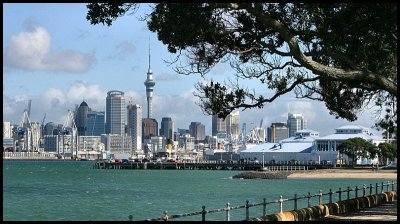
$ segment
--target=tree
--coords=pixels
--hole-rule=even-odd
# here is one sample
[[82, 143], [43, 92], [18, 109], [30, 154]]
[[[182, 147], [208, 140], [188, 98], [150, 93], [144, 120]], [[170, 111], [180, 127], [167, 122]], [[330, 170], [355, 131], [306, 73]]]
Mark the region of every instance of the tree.
[[392, 160], [396, 158], [397, 158], [397, 144], [384, 143], [380, 143], [378, 146], [379, 150], [379, 154], [378, 154], [381, 163], [386, 163], [385, 160], [390, 159], [388, 160]]
[[[386, 126], [386, 130], [392, 130], [397, 121], [397, 3], [372, 3], [362, 4], [340, 3], [236, 3], [160, 4], [155, 5], [147, 19], [149, 30], [156, 32], [160, 41], [167, 45], [169, 52], [176, 54], [176, 71], [181, 74], [200, 74], [204, 77], [217, 63], [228, 62], [235, 71], [236, 81], [222, 84], [211, 80], [205, 83], [198, 83], [196, 87], [201, 107], [206, 114], [216, 114], [223, 119], [237, 108], [262, 108], [266, 104], [274, 101], [278, 97], [293, 91], [297, 97], [323, 101], [331, 114], [352, 121], [357, 120], [357, 114], [373, 102], [378, 109], [377, 126]], [[93, 24], [103, 23], [112, 26], [112, 21], [128, 12], [136, 4], [114, 3], [90, 3], [87, 18]], [[275, 91], [270, 95], [262, 95], [240, 86], [240, 79], [257, 79], [265, 88]]]
[[338, 151], [343, 154], [347, 155], [348, 157], [352, 159], [352, 165], [355, 166], [357, 160], [361, 158], [368, 158], [372, 159], [376, 157], [377, 153], [377, 147], [373, 144], [359, 137], [355, 137], [357, 138], [351, 138], [344, 141], [338, 146]]

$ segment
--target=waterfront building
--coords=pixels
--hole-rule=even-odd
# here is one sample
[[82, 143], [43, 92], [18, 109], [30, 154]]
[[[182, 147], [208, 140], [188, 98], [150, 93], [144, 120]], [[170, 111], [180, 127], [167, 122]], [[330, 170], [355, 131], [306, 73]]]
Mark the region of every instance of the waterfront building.
[[59, 152], [59, 143], [60, 145], [59, 135], [44, 135], [44, 152], [52, 152], [56, 153]]
[[101, 140], [101, 136], [79, 136], [78, 139], [78, 147], [79, 151], [98, 151], [102, 148], [100, 146]]
[[190, 134], [190, 130], [189, 129], [185, 129], [179, 128], [177, 130], [178, 136], [185, 135], [186, 134]]
[[319, 132], [309, 129], [304, 129], [300, 130], [296, 132], [296, 136], [304, 136], [319, 137]]
[[104, 145], [105, 151], [107, 151], [110, 153], [111, 157], [113, 157], [116, 159], [126, 159], [130, 157], [132, 155], [131, 136], [114, 134], [102, 134], [101, 137], [101, 141]]
[[237, 140], [239, 139], [240, 131], [240, 115], [239, 111], [235, 111], [237, 112], [233, 112], [227, 116], [226, 121], [226, 130], [228, 138], [229, 138], [232, 140]]
[[212, 115], [212, 136], [217, 136], [220, 138], [225, 138], [227, 137], [226, 122], [223, 118], [218, 118], [218, 115]]
[[[324, 154], [338, 151], [338, 146], [344, 141], [348, 139], [358, 137], [370, 142], [377, 146], [381, 143], [383, 143], [386, 141], [383, 138], [373, 135], [368, 128], [364, 127], [360, 125], [346, 125], [335, 129], [335, 133], [333, 134], [318, 138], [316, 141], [316, 149], [319, 153]], [[362, 158], [356, 161], [357, 164], [370, 164], [377, 161], [376, 159], [370, 160], [372, 159]], [[345, 156], [340, 155], [340, 158], [337, 158], [343, 163], [349, 164], [349, 159]]]
[[197, 141], [204, 141], [205, 137], [205, 125], [204, 125], [200, 122], [191, 122], [191, 123], [189, 127], [189, 131], [191, 136]]
[[[296, 132], [295, 136], [282, 140], [277, 143], [266, 143], [258, 145], [240, 152], [240, 158], [245, 159], [263, 161], [267, 163], [287, 164], [291, 164], [295, 163], [300, 164], [305, 164], [314, 163], [318, 164], [322, 163], [343, 164], [350, 164], [349, 158], [345, 155], [340, 154], [337, 148], [341, 142], [351, 138], [360, 137], [376, 145], [385, 141], [385, 140], [377, 136], [372, 135], [369, 131], [369, 129], [358, 125], [347, 125], [335, 129], [336, 133], [322, 137], [318, 137], [319, 133], [308, 129], [304, 129]], [[371, 160], [366, 158], [361, 158], [355, 162], [358, 164], [369, 164], [377, 162], [377, 158]]]
[[106, 104], [106, 123], [105, 128], [106, 134], [111, 134], [124, 135], [125, 133], [125, 103], [124, 92], [116, 90], [112, 90], [107, 93]]
[[295, 133], [300, 130], [308, 128], [307, 127], [307, 122], [301, 114], [298, 114], [288, 113], [287, 125], [289, 130], [289, 137], [291, 137], [295, 136]]
[[87, 114], [87, 128], [85, 134], [87, 136], [100, 136], [103, 134], [105, 134], [105, 115], [104, 111], [96, 112], [98, 111], [89, 111]]
[[160, 135], [160, 136], [164, 136], [167, 139], [173, 139], [173, 131], [174, 127], [172, 119], [169, 117], [163, 117], [161, 122]]
[[104, 158], [106, 158], [105, 153], [105, 148], [103, 143], [101, 143], [101, 136], [79, 136], [78, 139], [78, 145], [77, 158], [82, 158], [92, 160]]
[[132, 143], [132, 147], [133, 151], [138, 151], [142, 150], [142, 124], [143, 126], [142, 119], [142, 108], [140, 105], [136, 104], [134, 105], [130, 104], [127, 106], [128, 114], [128, 125], [127, 132], [130, 137], [131, 135]]
[[82, 136], [86, 134], [87, 130], [87, 123], [88, 125], [87, 119], [87, 115], [90, 110], [89, 106], [88, 105], [85, 101], [83, 101], [78, 108], [75, 115], [75, 121], [77, 129], [78, 135], [78, 136]]
[[272, 125], [268, 129], [267, 135], [268, 133], [267, 141], [273, 143], [279, 142], [280, 141], [289, 137], [288, 134], [289, 133], [288, 130], [287, 124], [284, 122], [278, 122], [270, 124]]
[[145, 87], [146, 87], [147, 105], [148, 110], [147, 113], [147, 118], [152, 118], [152, 100], [155, 83], [155, 82], [153, 79], [153, 74], [151, 69], [151, 65], [150, 56], [151, 58], [150, 49], [150, 41], [149, 44], [149, 65], [147, 74], [147, 78], [144, 83]]
[[3, 147], [4, 151], [15, 151], [14, 139], [12, 138], [4, 138], [3, 136]]
[[15, 145], [13, 137], [13, 127], [10, 122], [3, 122], [3, 147], [4, 151], [15, 151]]
[[150, 142], [149, 142], [151, 146], [151, 154], [152, 152], [154, 156], [156, 154], [160, 151], [164, 148], [165, 148], [166, 142], [165, 137], [161, 136], [153, 136], [150, 138]]
[[66, 158], [71, 157], [76, 150], [76, 148], [74, 148], [74, 141], [73, 141], [75, 136], [72, 135], [70, 131], [68, 131], [64, 133], [66, 134], [62, 134], [50, 136], [44, 136], [44, 144], [45, 150], [47, 147], [47, 152], [55, 152], [60, 155], [62, 155]]
[[218, 137], [216, 136], [206, 136], [206, 142], [208, 145], [210, 149], [216, 149], [218, 144]]
[[179, 133], [175, 131], [173, 134], [173, 141], [176, 142], [178, 141], [180, 134]]
[[10, 122], [3, 122], [3, 138], [10, 138], [14, 137], [12, 135], [12, 127]]
[[142, 142], [145, 144], [149, 143], [150, 139], [154, 136], [158, 136], [158, 124], [156, 120], [152, 118], [145, 118], [143, 119], [142, 120]]
[[30, 126], [31, 126], [30, 130], [31, 128], [32, 146], [32, 152], [33, 150], [35, 152], [40, 151], [41, 132], [41, 126], [39, 122], [31, 122]]
[[195, 147], [195, 138], [191, 136], [189, 135], [191, 134], [187, 134], [179, 137], [179, 139], [178, 143], [179, 147], [184, 149], [185, 152], [193, 151]]

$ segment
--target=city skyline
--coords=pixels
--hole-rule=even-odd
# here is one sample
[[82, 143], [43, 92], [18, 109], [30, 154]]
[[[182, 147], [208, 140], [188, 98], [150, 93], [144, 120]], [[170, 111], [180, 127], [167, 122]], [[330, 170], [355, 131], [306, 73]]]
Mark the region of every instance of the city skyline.
[[[156, 34], [148, 31], [145, 21], [141, 21], [137, 18], [151, 11], [147, 4], [141, 5], [137, 13], [118, 18], [111, 27], [99, 25], [93, 26], [86, 19], [86, 4], [55, 3], [49, 4], [39, 3], [21, 4], [8, 3], [3, 5], [3, 120], [19, 124], [29, 100], [32, 100], [30, 121], [41, 122], [46, 113], [46, 122], [63, 123], [69, 110], [73, 111], [84, 100], [93, 111], [105, 111], [107, 92], [113, 90], [124, 91], [126, 100], [143, 107], [143, 114], [147, 113], [146, 88], [143, 84], [146, 80], [149, 64], [149, 40], [151, 47], [151, 68], [155, 83], [152, 104], [153, 116], [160, 124], [162, 117], [171, 117], [174, 123], [175, 131], [179, 128], [187, 129], [192, 122], [200, 122], [205, 125], [206, 134], [211, 134], [212, 116], [203, 114], [202, 109], [195, 103], [199, 100], [193, 96], [195, 83], [203, 80], [197, 75], [177, 75], [165, 61], [172, 61], [175, 56], [167, 52], [167, 47], [157, 40]], [[263, 120], [263, 129], [269, 127], [272, 123], [286, 121], [288, 112], [302, 114], [308, 122], [308, 128], [320, 132], [322, 136], [333, 133], [335, 128], [351, 123], [343, 119], [337, 119], [329, 113], [323, 102], [295, 99], [293, 94], [287, 94], [261, 109], [240, 110], [240, 129], [243, 123], [247, 123], [247, 130], [257, 126]], [[207, 75], [208, 79], [219, 81], [227, 80], [232, 71], [227, 63], [220, 63]], [[365, 110], [354, 123], [370, 128], [374, 125], [373, 113]], [[268, 92], [256, 82], [245, 80], [242, 84], [258, 92]]]

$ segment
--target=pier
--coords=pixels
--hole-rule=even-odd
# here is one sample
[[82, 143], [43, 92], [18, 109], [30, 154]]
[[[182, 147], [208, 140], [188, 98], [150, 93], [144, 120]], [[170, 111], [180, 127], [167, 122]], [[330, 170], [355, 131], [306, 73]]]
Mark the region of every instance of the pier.
[[267, 171], [285, 171], [308, 170], [310, 166], [298, 165], [265, 165], [258, 163], [243, 163], [235, 162], [231, 163], [214, 161], [192, 162], [136, 162], [122, 163], [118, 163], [103, 161], [97, 161], [94, 165], [94, 169], [164, 169], [187, 170], [251, 170], [256, 171], [260, 170]]

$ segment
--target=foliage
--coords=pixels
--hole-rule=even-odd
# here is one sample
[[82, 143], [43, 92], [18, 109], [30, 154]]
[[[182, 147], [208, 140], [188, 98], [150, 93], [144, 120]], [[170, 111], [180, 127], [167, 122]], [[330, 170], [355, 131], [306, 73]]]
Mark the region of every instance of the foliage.
[[392, 160], [396, 158], [397, 158], [397, 144], [385, 143], [380, 143], [378, 147], [379, 149], [379, 153], [378, 155], [381, 160], [383, 160], [387, 159]]
[[355, 137], [357, 138], [351, 138], [344, 141], [338, 146], [338, 151], [343, 154], [347, 155], [348, 157], [352, 158], [353, 166], [355, 165], [356, 160], [357, 160], [363, 157], [364, 158], [371, 158], [371, 159], [375, 158], [378, 152], [376, 146], [368, 141], [365, 140], [359, 137]]
[[[148, 18], [148, 28], [157, 34], [160, 41], [167, 45], [169, 52], [178, 54], [176, 61], [176, 72], [183, 74], [199, 73], [204, 77], [219, 62], [228, 62], [235, 71], [236, 79], [256, 79], [267, 89], [274, 90], [271, 95], [260, 95], [237, 84], [223, 84], [213, 81], [198, 83], [196, 95], [204, 112], [225, 118], [229, 113], [239, 108], [261, 108], [266, 104], [287, 93], [294, 92], [297, 97], [323, 101], [331, 114], [352, 121], [357, 120], [357, 114], [374, 101], [378, 109], [377, 126], [392, 131], [397, 125], [397, 3], [368, 3], [364, 4], [342, 3], [244, 3], [233, 4], [229, 3], [165, 4], [161, 3], [155, 5]], [[111, 25], [113, 20], [127, 12], [132, 4], [90, 3], [87, 19], [93, 24], [104, 23]]]

